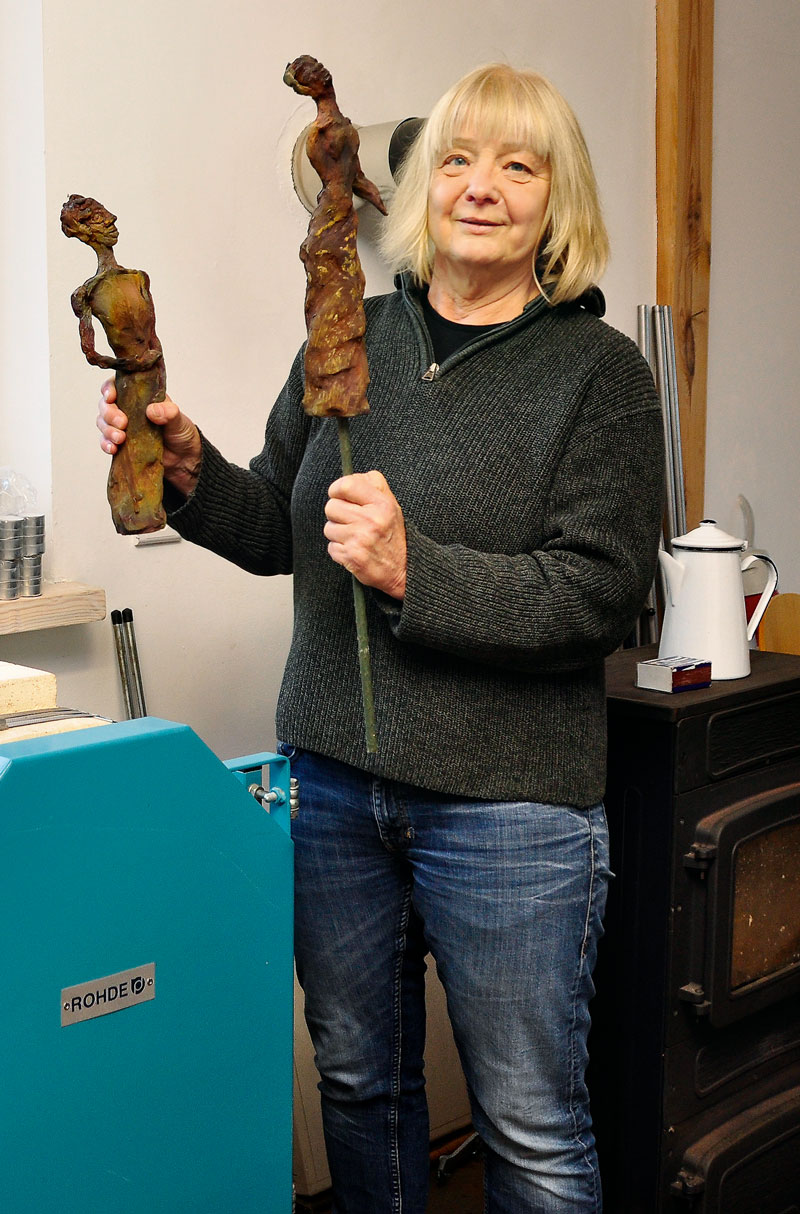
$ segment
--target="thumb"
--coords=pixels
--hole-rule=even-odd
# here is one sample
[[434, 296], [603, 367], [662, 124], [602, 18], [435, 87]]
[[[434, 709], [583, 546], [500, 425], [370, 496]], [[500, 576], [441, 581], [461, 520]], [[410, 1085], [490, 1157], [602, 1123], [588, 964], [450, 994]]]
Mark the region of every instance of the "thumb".
[[169, 419], [164, 407], [167, 398], [164, 400], [150, 403], [146, 408], [147, 417], [153, 422], [159, 424], [163, 424]]
[[382, 492], [389, 490], [388, 483], [382, 473], [376, 470], [371, 470], [364, 474], [369, 483]]
[[146, 413], [149, 420], [156, 424], [164, 426], [170, 426], [181, 419], [181, 412], [177, 405], [169, 396], [165, 396], [163, 400], [151, 402], [147, 408]]

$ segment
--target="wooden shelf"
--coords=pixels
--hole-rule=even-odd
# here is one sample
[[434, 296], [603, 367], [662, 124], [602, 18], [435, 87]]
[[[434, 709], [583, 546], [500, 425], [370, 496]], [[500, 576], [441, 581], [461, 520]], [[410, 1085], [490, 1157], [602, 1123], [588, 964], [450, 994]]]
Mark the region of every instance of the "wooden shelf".
[[101, 589], [72, 582], [45, 583], [41, 596], [0, 601], [0, 635], [92, 622], [105, 618], [106, 612], [105, 592]]

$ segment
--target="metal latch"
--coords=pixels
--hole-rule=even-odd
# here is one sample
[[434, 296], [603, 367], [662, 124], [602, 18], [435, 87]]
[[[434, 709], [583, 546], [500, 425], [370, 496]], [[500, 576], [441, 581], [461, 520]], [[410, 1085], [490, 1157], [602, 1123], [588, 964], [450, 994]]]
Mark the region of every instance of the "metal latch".
[[682, 859], [685, 868], [703, 871], [707, 871], [716, 858], [717, 850], [716, 845], [694, 841], [690, 847], [689, 851], [685, 853]]
[[703, 1016], [708, 1014], [710, 1010], [710, 1004], [706, 999], [706, 994], [704, 989], [700, 983], [690, 982], [679, 988], [678, 993], [679, 999], [690, 1004], [697, 1016]]
[[706, 1186], [705, 1177], [681, 1168], [676, 1178], [670, 1185], [670, 1190], [674, 1195], [692, 1199], [703, 1192]]

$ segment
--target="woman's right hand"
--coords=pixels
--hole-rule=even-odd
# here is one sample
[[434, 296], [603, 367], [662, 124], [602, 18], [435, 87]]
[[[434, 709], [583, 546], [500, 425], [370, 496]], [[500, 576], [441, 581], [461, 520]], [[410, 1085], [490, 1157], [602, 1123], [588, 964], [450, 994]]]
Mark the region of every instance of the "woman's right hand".
[[[164, 447], [163, 460], [165, 479], [186, 496], [192, 492], [196, 484], [202, 459], [202, 444], [198, 428], [169, 397], [165, 396], [163, 401], [151, 403], [147, 409], [147, 416], [153, 423], [162, 427]], [[127, 416], [116, 406], [116, 382], [112, 379], [103, 383], [98, 409], [97, 426], [101, 434], [101, 447], [108, 454], [115, 455], [126, 439]]]

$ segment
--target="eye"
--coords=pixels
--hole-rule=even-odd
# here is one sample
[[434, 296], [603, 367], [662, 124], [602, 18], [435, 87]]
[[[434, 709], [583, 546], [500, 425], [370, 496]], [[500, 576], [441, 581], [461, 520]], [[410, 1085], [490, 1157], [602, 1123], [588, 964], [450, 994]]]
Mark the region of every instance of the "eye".
[[462, 153], [454, 152], [450, 152], [444, 158], [441, 167], [445, 173], [455, 174], [467, 166], [469, 162], [467, 156]]
[[508, 173], [515, 179], [527, 178], [533, 175], [533, 168], [528, 164], [522, 161], [517, 160], [513, 160], [506, 163], [505, 168]]

